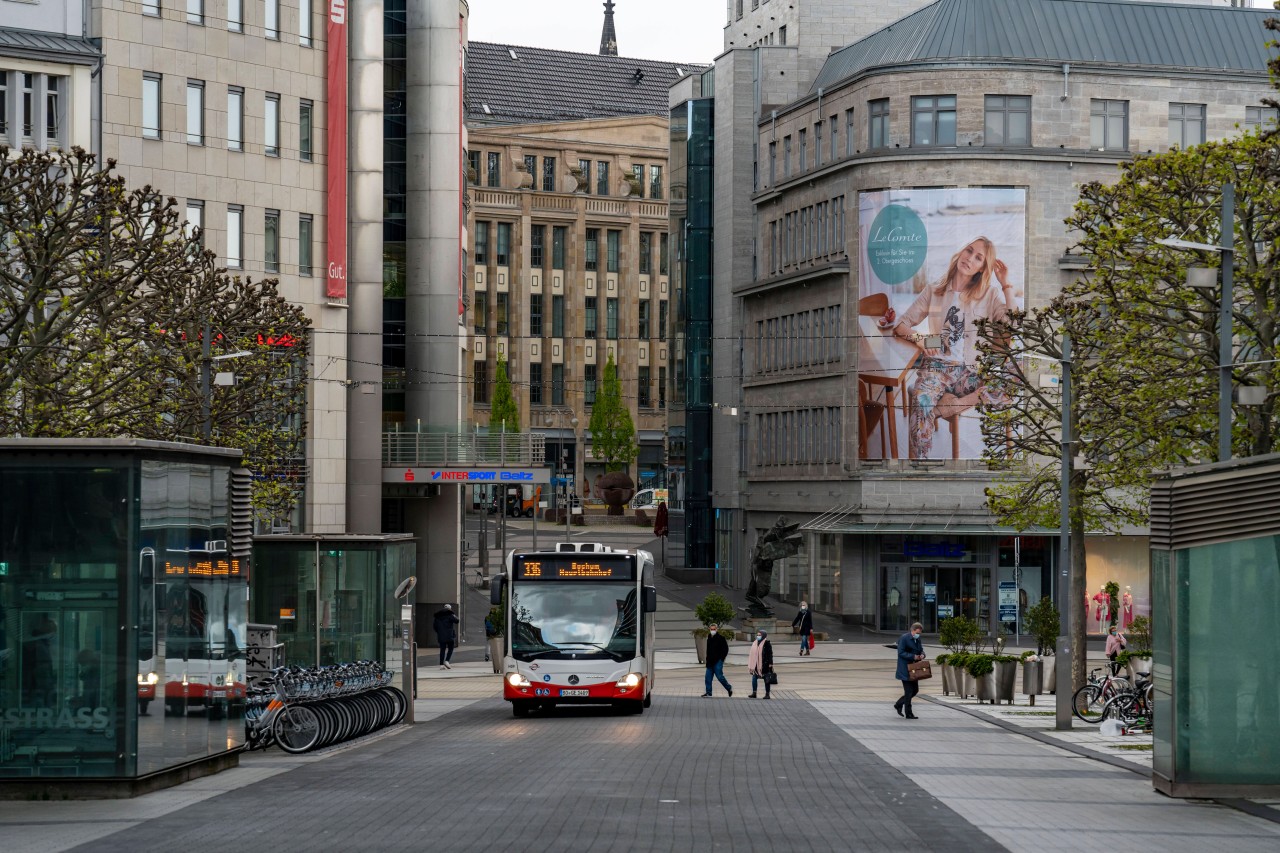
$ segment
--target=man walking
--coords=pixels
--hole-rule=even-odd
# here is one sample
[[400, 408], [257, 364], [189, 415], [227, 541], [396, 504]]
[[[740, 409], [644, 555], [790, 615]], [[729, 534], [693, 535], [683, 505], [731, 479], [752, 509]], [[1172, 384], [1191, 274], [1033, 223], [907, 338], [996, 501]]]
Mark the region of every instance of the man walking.
[[460, 620], [453, 612], [450, 604], [445, 604], [443, 608], [434, 614], [433, 627], [438, 641], [441, 669], [451, 669], [451, 657], [457, 643], [457, 626]]
[[712, 697], [713, 675], [723, 685], [731, 698], [733, 694], [733, 690], [723, 673], [723, 665], [728, 655], [728, 644], [724, 637], [719, 635], [718, 625], [713, 623], [709, 627], [709, 632], [705, 659], [706, 663], [705, 690], [702, 698], [708, 698]]
[[921, 639], [922, 627], [921, 623], [914, 623], [909, 631], [901, 636], [897, 644], [897, 662], [896, 679], [903, 683], [903, 695], [894, 703], [894, 708], [898, 715], [910, 719], [917, 719], [912, 710], [912, 700], [919, 690], [919, 683], [911, 678], [907, 664], [923, 660], [925, 656]]

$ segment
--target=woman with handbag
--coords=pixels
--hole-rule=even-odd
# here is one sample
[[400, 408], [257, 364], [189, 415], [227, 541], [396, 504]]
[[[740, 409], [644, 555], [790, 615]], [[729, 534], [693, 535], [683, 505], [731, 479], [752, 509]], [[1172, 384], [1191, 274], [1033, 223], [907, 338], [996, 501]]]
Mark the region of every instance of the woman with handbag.
[[802, 601], [799, 610], [792, 623], [792, 627], [796, 629], [800, 636], [800, 655], [804, 656], [810, 654], [812, 647], [812, 639], [813, 619], [806, 602]]
[[767, 632], [759, 630], [749, 652], [748, 665], [749, 671], [752, 677], [752, 691], [748, 698], [758, 698], [757, 693], [758, 682], [763, 678], [765, 689], [764, 699], [770, 699], [771, 685], [776, 682], [776, 676], [773, 671], [773, 654], [771, 644], [767, 638]]
[[909, 632], [901, 636], [897, 644], [897, 665], [896, 678], [903, 683], [903, 696], [893, 705], [899, 716], [909, 719], [917, 719], [912, 710], [912, 698], [918, 693], [919, 685], [908, 670], [908, 664], [923, 660], [925, 656], [920, 637], [923, 629], [921, 624], [917, 622], [912, 625]]

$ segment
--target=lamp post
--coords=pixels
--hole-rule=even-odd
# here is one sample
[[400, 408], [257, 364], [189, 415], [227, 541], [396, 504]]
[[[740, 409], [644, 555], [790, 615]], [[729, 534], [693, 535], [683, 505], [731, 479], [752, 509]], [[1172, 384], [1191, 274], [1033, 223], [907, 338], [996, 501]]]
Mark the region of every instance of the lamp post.
[[[1187, 250], [1215, 251], [1221, 254], [1220, 300], [1218, 336], [1219, 340], [1218, 373], [1218, 462], [1228, 461], [1231, 457], [1232, 415], [1233, 317], [1234, 229], [1234, 184], [1226, 183], [1221, 187], [1220, 243], [1215, 245], [1172, 238], [1159, 239], [1157, 243], [1171, 248]], [[1216, 285], [1212, 269], [1192, 268], [1188, 270], [1188, 285], [1209, 290]]]
[[[251, 351], [244, 350], [217, 356], [211, 356], [211, 338], [212, 332], [210, 322], [206, 320], [203, 333], [200, 384], [201, 408], [201, 430], [202, 440], [207, 444], [211, 440], [212, 422], [212, 387], [214, 383], [212, 375], [212, 367], [215, 362], [253, 355]], [[215, 384], [233, 384], [233, 382], [225, 383], [219, 382]]]

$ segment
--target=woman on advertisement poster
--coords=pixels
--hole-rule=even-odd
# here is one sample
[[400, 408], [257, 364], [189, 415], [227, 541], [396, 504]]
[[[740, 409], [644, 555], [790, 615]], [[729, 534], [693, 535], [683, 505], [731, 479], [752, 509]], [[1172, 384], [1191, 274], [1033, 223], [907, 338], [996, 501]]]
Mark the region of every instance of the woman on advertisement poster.
[[[1003, 320], [1016, 303], [1006, 264], [997, 258], [993, 241], [980, 235], [953, 255], [945, 274], [937, 283], [924, 289], [896, 324], [892, 307], [881, 322], [882, 327], [893, 325], [893, 335], [915, 343], [923, 352], [909, 393], [913, 404], [909, 411], [908, 439], [911, 459], [928, 458], [939, 419], [958, 414], [978, 404], [995, 407], [1009, 400], [1001, 388], [982, 384], [975, 366], [977, 354], [977, 321], [983, 319]], [[926, 320], [926, 332], [922, 334], [913, 329]], [[993, 274], [1000, 287], [992, 287]]]

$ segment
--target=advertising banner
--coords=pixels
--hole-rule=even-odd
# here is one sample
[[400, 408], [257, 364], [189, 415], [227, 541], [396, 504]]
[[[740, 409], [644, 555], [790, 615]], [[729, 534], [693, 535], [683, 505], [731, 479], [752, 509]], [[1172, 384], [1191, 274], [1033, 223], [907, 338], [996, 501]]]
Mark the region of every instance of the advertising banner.
[[1026, 198], [1024, 189], [965, 188], [957, 189], [910, 189], [864, 192], [859, 197], [859, 289], [858, 332], [861, 459], [978, 459], [983, 447], [978, 405], [1000, 405], [1002, 392], [977, 380], [977, 320], [1003, 316], [1008, 309], [1022, 309], [1025, 290]]
[[347, 0], [330, 0], [326, 33], [327, 43], [326, 70], [327, 103], [326, 230], [326, 297], [332, 299], [347, 299], [347, 190], [348, 130], [347, 113], [348, 79]]

